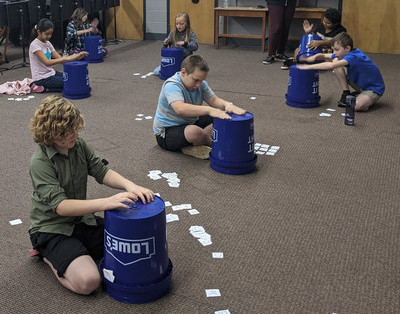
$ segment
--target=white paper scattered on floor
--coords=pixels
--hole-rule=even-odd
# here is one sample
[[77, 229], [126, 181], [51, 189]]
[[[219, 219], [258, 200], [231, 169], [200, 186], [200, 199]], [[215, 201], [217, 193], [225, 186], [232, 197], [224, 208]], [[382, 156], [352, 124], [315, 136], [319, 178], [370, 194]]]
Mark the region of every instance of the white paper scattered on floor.
[[190, 215], [195, 215], [201, 213], [196, 209], [191, 209], [189, 210], [188, 211]]
[[14, 98], [8, 98], [8, 100], [14, 100]]
[[111, 282], [114, 282], [115, 278], [114, 274], [113, 276], [113, 272], [114, 271], [110, 270], [103, 268], [103, 274], [105, 278]]
[[165, 206], [171, 206], [172, 204], [168, 201], [166, 201], [165, 204]]
[[[136, 115], [139, 117], [143, 117], [144, 115], [145, 114], [140, 114], [142, 113]], [[160, 172], [161, 172], [161, 171], [160, 170]]]
[[254, 148], [254, 150], [255, 154], [260, 155], [266, 155], [273, 156], [280, 148], [280, 146], [273, 146], [266, 144], [259, 143], [255, 143]]
[[253, 96], [254, 97], [250, 97], [251, 100], [255, 100], [257, 98]]
[[223, 252], [213, 252], [212, 255], [213, 258], [218, 259], [223, 259], [224, 255], [223, 256]]
[[324, 117], [331, 117], [331, 114], [327, 113], [320, 113], [319, 116]]
[[175, 214], [167, 214], [166, 217], [166, 222], [179, 221], [179, 216]]
[[144, 120], [141, 118], [135, 118], [135, 120], [140, 121]]
[[229, 310], [227, 309], [225, 310], [223, 310], [215, 311], [214, 314], [231, 314]]
[[170, 173], [163, 173], [159, 170], [150, 170], [148, 175], [147, 176], [154, 180], [162, 179], [160, 178], [162, 177], [168, 180], [167, 181], [170, 187], [176, 187], [176, 188], [180, 186], [180, 178], [179, 180], [178, 175], [176, 172]]
[[161, 193], [154, 193], [156, 196], [161, 197], [160, 194]]
[[221, 295], [220, 290], [218, 289], [208, 289], [204, 290], [206, 291], [206, 296], [209, 297], [220, 297]]
[[22, 223], [21, 219], [17, 219], [13, 220], [9, 221], [9, 222], [11, 225], [15, 225], [22, 224]]
[[191, 226], [189, 229], [190, 233], [196, 238], [197, 238], [200, 243], [204, 246], [207, 246], [212, 244], [211, 237], [212, 236], [207, 233], [206, 233], [204, 228], [201, 226]]
[[152, 116], [145, 116], [146, 121], [147, 120], [152, 119]]
[[345, 116], [345, 113], [341, 113], [342, 116]]
[[137, 76], [141, 74], [142, 73], [135, 73], [132, 75]]
[[337, 110], [336, 109], [328, 108], [325, 110], [333, 112]]

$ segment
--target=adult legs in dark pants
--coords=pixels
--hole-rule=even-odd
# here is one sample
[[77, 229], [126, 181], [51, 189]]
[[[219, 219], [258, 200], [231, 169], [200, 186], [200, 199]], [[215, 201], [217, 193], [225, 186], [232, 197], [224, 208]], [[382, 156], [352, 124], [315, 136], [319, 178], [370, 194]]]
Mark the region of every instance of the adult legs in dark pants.
[[293, 5], [283, 6], [272, 5], [268, 5], [269, 17], [270, 21], [269, 22], [268, 49], [268, 54], [267, 58], [262, 63], [267, 64], [274, 62], [276, 59], [284, 61], [288, 58], [284, 54], [285, 47], [288, 40], [289, 33], [290, 27], [292, 21], [296, 6], [294, 1]]

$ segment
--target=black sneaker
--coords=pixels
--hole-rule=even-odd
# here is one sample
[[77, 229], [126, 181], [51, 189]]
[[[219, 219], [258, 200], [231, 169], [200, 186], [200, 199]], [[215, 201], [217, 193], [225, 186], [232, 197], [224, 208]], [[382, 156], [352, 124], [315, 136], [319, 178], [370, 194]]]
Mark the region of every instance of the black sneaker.
[[267, 58], [263, 60], [263, 64], [270, 64], [274, 62], [275, 62], [275, 60], [274, 56], [267, 56]]
[[279, 61], [283, 61], [283, 62], [288, 60], [289, 59], [286, 55], [282, 54], [276, 54], [275, 57], [276, 60]]
[[345, 108], [347, 106], [346, 97], [347, 96], [351, 95], [350, 92], [351, 91], [343, 91], [341, 98], [338, 102], [337, 104], [339, 108], [340, 107]]
[[290, 67], [291, 66], [296, 64], [296, 60], [291, 58], [287, 59], [289, 60], [284, 61], [283, 65], [281, 67], [282, 70], [288, 70]]

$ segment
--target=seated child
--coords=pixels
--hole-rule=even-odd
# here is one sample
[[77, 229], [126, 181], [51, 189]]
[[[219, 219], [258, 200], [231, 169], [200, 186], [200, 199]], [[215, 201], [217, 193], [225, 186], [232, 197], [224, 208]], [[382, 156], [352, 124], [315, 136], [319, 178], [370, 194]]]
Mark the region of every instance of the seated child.
[[[303, 28], [306, 34], [315, 34], [319, 36], [322, 40], [312, 40], [308, 46], [309, 49], [314, 49], [321, 48], [323, 52], [331, 52], [331, 42], [332, 38], [340, 33], [348, 31], [341, 25], [341, 15], [338, 10], [333, 8], [328, 8], [324, 13], [322, 20], [316, 27], [307, 20], [303, 20]], [[298, 57], [299, 48], [295, 48], [294, 59], [290, 59], [285, 61], [281, 69], [288, 70], [290, 66], [296, 63], [296, 61], [301, 62], [307, 63], [309, 61], [307, 56]]]
[[[85, 36], [101, 35], [101, 31], [97, 28], [100, 21], [95, 17], [90, 24], [88, 21], [88, 12], [83, 8], [76, 8], [71, 17], [71, 20], [68, 24], [66, 29], [65, 44], [65, 54], [70, 55], [84, 50], [84, 40]], [[108, 51], [106, 48], [102, 48], [103, 56], [107, 55]]]
[[356, 99], [355, 111], [365, 111], [379, 99], [383, 94], [385, 90], [385, 85], [381, 74], [376, 64], [365, 55], [362, 51], [357, 48], [353, 49], [353, 40], [347, 33], [343, 32], [333, 38], [332, 41], [333, 54], [326, 54], [320, 53], [313, 56], [309, 57], [309, 62], [314, 62], [317, 60], [326, 60], [326, 62], [315, 64], [297, 64], [298, 69], [333, 70], [343, 91], [341, 98], [338, 103], [338, 107], [346, 107], [346, 96], [351, 95], [349, 86], [355, 89]]
[[[169, 33], [168, 37], [163, 42], [165, 47], [171, 47], [169, 46], [179, 47], [183, 47], [183, 59], [184, 59], [198, 49], [197, 37], [190, 25], [190, 20], [189, 15], [185, 12], [177, 14], [175, 22], [175, 29]], [[160, 70], [160, 66], [157, 66], [154, 70], [154, 75], [159, 75]]]
[[48, 18], [42, 18], [32, 30], [31, 36], [32, 40], [30, 44], [29, 50], [30, 68], [33, 82], [31, 85], [31, 92], [62, 92], [64, 84], [63, 73], [53, 69], [52, 65], [60, 64], [71, 61], [80, 60], [89, 54], [84, 51], [68, 56], [62, 57], [54, 48], [50, 41], [49, 41], [53, 33], [54, 25]]
[[[144, 203], [154, 201], [154, 194], [151, 190], [137, 185], [107, 167], [108, 162], [97, 155], [79, 135], [84, 126], [84, 121], [83, 117], [73, 103], [64, 98], [54, 95], [45, 98], [36, 111], [32, 119], [30, 128], [33, 134], [34, 141], [39, 144], [31, 159], [29, 171], [33, 187], [29, 234], [34, 249], [38, 251], [45, 262], [49, 265], [59, 282], [68, 289], [78, 294], [89, 294], [98, 288], [102, 282], [98, 267], [95, 262], [100, 260], [103, 256], [104, 248], [104, 219], [93, 213], [118, 208], [129, 208], [125, 203], [134, 204], [139, 198]], [[108, 197], [86, 200], [88, 175], [94, 177], [99, 184], [104, 184], [112, 188], [126, 191]]]
[[[153, 129], [158, 145], [164, 149], [171, 151], [181, 151], [186, 154], [202, 159], [208, 159], [211, 148], [212, 141], [213, 117], [224, 119], [232, 119], [227, 113], [231, 113], [242, 115], [246, 113], [246, 110], [240, 108], [216, 96], [205, 80], [207, 76], [209, 69], [207, 62], [200, 55], [191, 55], [184, 59], [182, 63], [181, 70], [164, 82], [158, 101], [158, 104], [153, 125]], [[208, 105], [202, 105], [204, 100]]]

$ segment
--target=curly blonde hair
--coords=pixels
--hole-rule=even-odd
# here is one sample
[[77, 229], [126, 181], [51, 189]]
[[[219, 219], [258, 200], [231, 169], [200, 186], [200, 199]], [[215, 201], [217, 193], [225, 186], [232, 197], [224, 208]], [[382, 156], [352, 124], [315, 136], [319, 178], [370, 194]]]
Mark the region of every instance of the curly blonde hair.
[[45, 98], [36, 111], [31, 121], [30, 129], [33, 134], [34, 142], [47, 146], [52, 146], [55, 142], [66, 138], [80, 131], [84, 128], [84, 119], [80, 112], [71, 101], [59, 96], [53, 95]]

